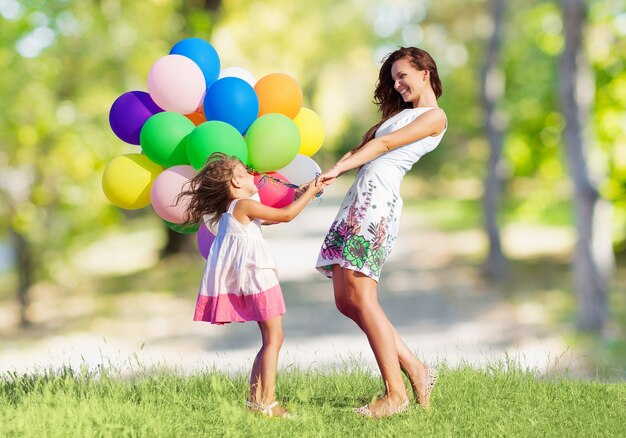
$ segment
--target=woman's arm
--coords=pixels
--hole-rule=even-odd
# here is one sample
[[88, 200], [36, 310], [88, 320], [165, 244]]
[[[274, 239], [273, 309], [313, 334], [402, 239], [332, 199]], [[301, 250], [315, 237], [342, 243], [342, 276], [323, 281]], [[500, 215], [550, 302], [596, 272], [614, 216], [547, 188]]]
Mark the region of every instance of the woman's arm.
[[237, 203], [233, 211], [233, 216], [241, 222], [245, 222], [249, 220], [258, 219], [275, 223], [285, 222], [289, 222], [299, 214], [313, 197], [323, 188], [323, 184], [317, 180], [310, 182], [306, 191], [303, 195], [287, 206], [283, 208], [273, 208], [256, 201], [248, 199], [243, 199]]
[[359, 167], [385, 153], [405, 145], [426, 137], [436, 135], [443, 131], [446, 125], [445, 113], [440, 109], [428, 111], [418, 117], [408, 125], [391, 133], [371, 140], [358, 150], [349, 155], [347, 154], [341, 159], [329, 170], [321, 174], [319, 178], [326, 183], [331, 180], [351, 169]]

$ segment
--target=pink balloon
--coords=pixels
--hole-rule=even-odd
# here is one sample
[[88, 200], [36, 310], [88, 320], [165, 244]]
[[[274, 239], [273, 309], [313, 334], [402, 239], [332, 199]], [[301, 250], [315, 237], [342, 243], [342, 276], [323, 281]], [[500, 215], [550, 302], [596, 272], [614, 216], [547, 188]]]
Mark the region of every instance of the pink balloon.
[[190, 114], [196, 111], [203, 102], [206, 86], [205, 78], [200, 67], [189, 58], [181, 55], [167, 55], [156, 61], [150, 69], [147, 80], [148, 90], [151, 97], [157, 105], [167, 111], [177, 112], [183, 114]]
[[186, 211], [190, 201], [183, 196], [176, 205], [177, 196], [184, 190], [188, 190], [189, 186], [188, 182], [194, 177], [196, 173], [193, 167], [189, 165], [178, 165], [166, 169], [158, 175], [153, 184], [150, 193], [150, 197], [153, 209], [159, 217], [167, 221], [178, 224], [186, 222]]
[[289, 183], [288, 179], [278, 172], [268, 172], [269, 177], [257, 174], [255, 176], [255, 183], [258, 188], [261, 203], [268, 206], [276, 208], [281, 208], [290, 204], [293, 200], [295, 190], [279, 182], [272, 179], [273, 178]]
[[207, 259], [211, 247], [216, 237], [210, 232], [205, 223], [201, 223], [197, 233], [197, 244], [199, 251], [204, 258]]

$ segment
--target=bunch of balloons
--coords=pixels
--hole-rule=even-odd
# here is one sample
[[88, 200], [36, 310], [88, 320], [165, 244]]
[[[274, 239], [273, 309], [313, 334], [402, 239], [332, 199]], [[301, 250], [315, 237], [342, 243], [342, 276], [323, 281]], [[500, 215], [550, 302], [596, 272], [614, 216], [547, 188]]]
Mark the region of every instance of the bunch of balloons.
[[111, 129], [122, 141], [141, 146], [141, 152], [125, 154], [114, 158], [104, 170], [102, 183], [104, 193], [113, 204], [123, 209], [139, 209], [151, 204], [155, 212], [173, 230], [183, 233], [196, 233], [200, 253], [206, 258], [214, 237], [203, 223], [200, 227], [185, 223], [185, 212], [188, 204], [183, 197], [177, 204], [177, 197], [213, 152], [221, 152], [234, 156], [258, 172], [256, 179], [262, 204], [280, 208], [292, 202], [294, 187], [313, 179], [321, 170], [311, 156], [319, 150], [324, 140], [324, 128], [321, 118], [312, 110], [303, 106], [303, 93], [297, 81], [285, 73], [271, 73], [258, 80], [248, 71], [240, 67], [221, 68], [218, 53], [210, 43], [198, 38], [187, 38], [176, 43], [167, 55], [156, 61], [149, 70], [147, 81], [148, 91], [129, 91], [118, 97], [110, 108], [109, 119]]

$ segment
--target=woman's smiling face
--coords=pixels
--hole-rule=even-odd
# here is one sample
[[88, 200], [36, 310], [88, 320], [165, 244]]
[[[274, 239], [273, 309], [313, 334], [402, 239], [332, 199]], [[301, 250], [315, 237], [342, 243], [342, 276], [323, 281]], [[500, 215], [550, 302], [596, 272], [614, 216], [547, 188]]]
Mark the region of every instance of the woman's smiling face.
[[407, 58], [402, 58], [392, 64], [391, 73], [392, 79], [394, 82], [394, 88], [402, 97], [405, 102], [416, 102], [428, 84], [428, 72], [424, 70], [418, 70], [411, 64]]

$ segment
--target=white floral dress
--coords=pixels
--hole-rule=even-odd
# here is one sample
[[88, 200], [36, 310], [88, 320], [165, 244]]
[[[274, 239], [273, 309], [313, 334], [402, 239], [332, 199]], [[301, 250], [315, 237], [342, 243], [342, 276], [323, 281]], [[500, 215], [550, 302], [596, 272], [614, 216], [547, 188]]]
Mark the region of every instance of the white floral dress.
[[[315, 267], [327, 277], [332, 278], [332, 266], [336, 265], [360, 272], [378, 281], [383, 266], [391, 251], [397, 237], [402, 203], [400, 195], [400, 185], [405, 174], [422, 156], [436, 148], [445, 133], [445, 129], [439, 135], [426, 137], [388, 152], [363, 165], [358, 173], [354, 182], [345, 197], [337, 215], [324, 241]], [[376, 132], [376, 137], [391, 133], [409, 124], [422, 114], [434, 108], [428, 107], [404, 109], [383, 123]]]

